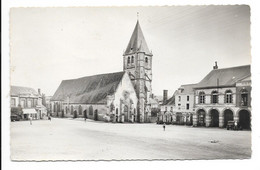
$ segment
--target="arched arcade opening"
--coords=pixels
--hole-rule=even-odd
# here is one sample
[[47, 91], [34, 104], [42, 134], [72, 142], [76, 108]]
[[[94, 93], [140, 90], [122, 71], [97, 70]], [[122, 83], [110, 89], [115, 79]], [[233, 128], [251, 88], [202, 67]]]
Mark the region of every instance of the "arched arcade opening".
[[233, 111], [229, 109], [226, 109], [224, 112], [224, 127], [226, 127], [228, 122], [229, 121], [230, 121], [234, 120]]
[[239, 120], [240, 126], [244, 129], [251, 129], [251, 119], [250, 112], [246, 110], [240, 110], [239, 113]]

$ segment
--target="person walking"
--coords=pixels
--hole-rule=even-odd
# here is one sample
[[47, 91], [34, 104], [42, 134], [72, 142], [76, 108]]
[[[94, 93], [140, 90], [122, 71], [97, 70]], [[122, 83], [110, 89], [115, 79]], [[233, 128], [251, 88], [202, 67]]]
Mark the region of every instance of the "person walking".
[[236, 120], [234, 123], [234, 130], [238, 130], [238, 124]]
[[164, 122], [163, 127], [164, 132], [165, 131], [166, 125]]
[[32, 116], [29, 117], [30, 123], [31, 126], [32, 124]]

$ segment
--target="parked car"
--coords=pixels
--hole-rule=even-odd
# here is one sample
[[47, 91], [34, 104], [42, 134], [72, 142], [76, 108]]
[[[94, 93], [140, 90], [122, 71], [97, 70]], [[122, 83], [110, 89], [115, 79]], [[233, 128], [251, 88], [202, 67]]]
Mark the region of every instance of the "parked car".
[[[227, 130], [242, 130], [242, 128], [238, 122], [235, 123], [235, 121], [228, 121], [226, 128], [227, 126]], [[238, 125], [235, 125], [236, 124]]]
[[20, 121], [21, 117], [18, 115], [12, 114], [11, 117], [11, 121]]

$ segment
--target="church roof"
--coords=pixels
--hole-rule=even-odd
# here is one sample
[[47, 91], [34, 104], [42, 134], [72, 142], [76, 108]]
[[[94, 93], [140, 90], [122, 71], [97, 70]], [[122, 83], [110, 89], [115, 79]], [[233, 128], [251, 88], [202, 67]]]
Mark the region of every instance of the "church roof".
[[138, 20], [137, 22], [133, 32], [130, 40], [126, 49], [124, 53], [124, 55], [130, 54], [138, 52], [143, 52], [148, 55], [152, 55], [152, 53], [150, 52], [146, 42], [142, 31]]
[[237, 82], [242, 79], [251, 75], [250, 69], [250, 65], [244, 65], [246, 66], [230, 67], [232, 68], [215, 69], [213, 70], [200, 81], [194, 88], [209, 88], [220, 87], [235, 86], [236, 82]]
[[106, 97], [115, 93], [116, 90], [119, 83], [120, 83], [125, 72], [115, 72], [117, 73], [112, 73], [96, 75], [84, 77], [76, 79], [67, 80], [63, 80], [60, 85], [51, 99], [53, 101], [66, 101], [69, 99], [70, 104], [71, 103], [75, 103], [94, 104], [102, 104], [106, 103]]
[[34, 89], [29, 87], [15, 86], [11, 86], [10, 92], [11, 96], [17, 96], [21, 94], [25, 94], [36, 95], [37, 97], [38, 93]]

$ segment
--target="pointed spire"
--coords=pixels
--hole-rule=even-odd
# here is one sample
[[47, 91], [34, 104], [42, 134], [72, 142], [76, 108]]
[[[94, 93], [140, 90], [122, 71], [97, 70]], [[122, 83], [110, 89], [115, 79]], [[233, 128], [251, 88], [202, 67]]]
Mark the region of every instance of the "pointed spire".
[[[146, 42], [140, 26], [139, 21], [138, 19], [137, 22], [133, 32], [131, 38], [125, 51], [124, 55], [130, 54], [138, 52], [143, 52], [148, 55], [152, 55], [152, 54], [149, 49]], [[138, 12], [137, 15], [138, 17]]]

